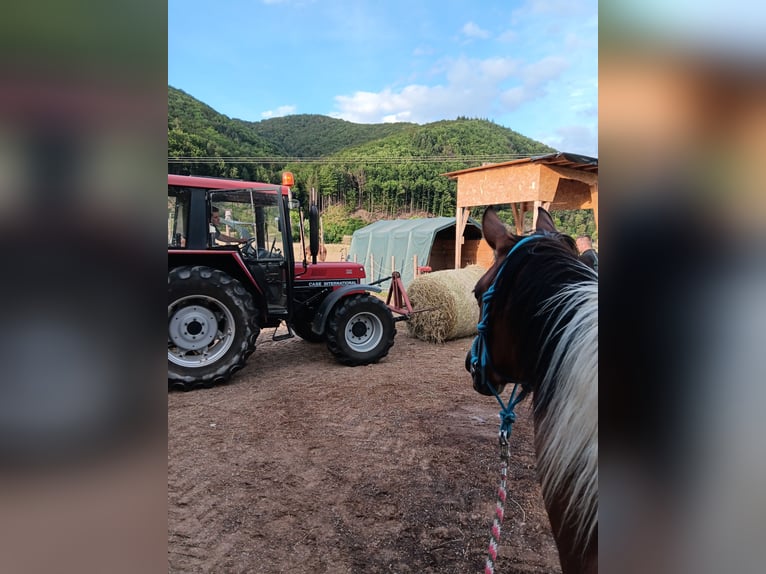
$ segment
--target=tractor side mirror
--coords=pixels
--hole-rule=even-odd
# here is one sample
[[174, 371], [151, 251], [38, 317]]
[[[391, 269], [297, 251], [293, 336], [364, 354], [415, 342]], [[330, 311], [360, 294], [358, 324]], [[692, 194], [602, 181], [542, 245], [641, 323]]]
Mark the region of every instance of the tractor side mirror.
[[315, 262], [319, 251], [319, 212], [316, 205], [312, 204], [309, 209], [310, 240], [309, 247], [313, 262]]

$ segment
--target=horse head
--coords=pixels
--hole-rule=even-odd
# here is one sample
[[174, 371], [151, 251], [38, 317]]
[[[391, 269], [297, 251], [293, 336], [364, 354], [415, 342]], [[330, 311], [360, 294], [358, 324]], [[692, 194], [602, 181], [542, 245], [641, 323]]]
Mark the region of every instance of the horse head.
[[520, 385], [522, 391], [513, 404], [527, 394], [532, 394], [538, 473], [546, 506], [564, 574], [583, 574], [597, 571], [598, 439], [598, 289], [597, 273], [579, 259], [575, 240], [557, 231], [549, 212], [539, 208], [535, 232], [527, 236], [519, 236], [510, 232], [493, 210], [489, 209], [483, 215], [482, 229], [484, 237], [495, 252], [495, 262], [477, 283], [474, 290], [481, 312], [478, 333], [466, 358], [466, 369], [471, 373], [474, 390], [482, 394], [499, 396], [506, 384]]
[[561, 275], [563, 260], [565, 269], [577, 264], [578, 252], [575, 241], [569, 236], [558, 231], [549, 213], [544, 208], [539, 208], [535, 231], [531, 235], [521, 236], [512, 233], [491, 207], [483, 214], [482, 225], [483, 236], [493, 250], [495, 257], [494, 263], [475, 285], [474, 292], [481, 311], [479, 327], [480, 332], [466, 358], [466, 369], [471, 373], [474, 390], [484, 395], [500, 394], [508, 382], [519, 382], [525, 392], [534, 391], [535, 365], [528, 359], [532, 345], [541, 343], [525, 336], [525, 332], [531, 332], [520, 318], [535, 321], [537, 309], [532, 308], [538, 300], [530, 296], [532, 290], [546, 289], [552, 275]]

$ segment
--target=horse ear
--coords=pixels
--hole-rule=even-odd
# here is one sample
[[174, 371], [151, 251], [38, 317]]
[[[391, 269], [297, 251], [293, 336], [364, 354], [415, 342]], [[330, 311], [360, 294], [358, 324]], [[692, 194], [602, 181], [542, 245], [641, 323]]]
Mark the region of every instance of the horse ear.
[[549, 232], [554, 233], [558, 232], [550, 214], [548, 211], [541, 207], [538, 207], [538, 212], [536, 226], [536, 231], [545, 231]]
[[492, 249], [496, 251], [500, 249], [504, 249], [508, 244], [512, 242], [507, 229], [505, 225], [492, 207], [488, 207], [485, 211], [482, 220], [482, 229], [484, 237]]

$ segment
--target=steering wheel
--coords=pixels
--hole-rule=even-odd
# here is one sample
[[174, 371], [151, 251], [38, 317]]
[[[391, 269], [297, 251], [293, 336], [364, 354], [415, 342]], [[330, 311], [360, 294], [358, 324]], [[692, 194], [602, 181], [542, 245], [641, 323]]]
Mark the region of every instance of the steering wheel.
[[249, 257], [253, 257], [257, 258], [258, 254], [257, 248], [255, 244], [256, 238], [254, 237], [250, 237], [240, 244], [240, 248], [244, 256]]
[[267, 251], [265, 248], [257, 247], [256, 241], [256, 237], [251, 237], [241, 245], [241, 249], [244, 256], [257, 259], [270, 257], [274, 255], [278, 256], [282, 254], [279, 249], [275, 249], [274, 243], [272, 243], [271, 251]]

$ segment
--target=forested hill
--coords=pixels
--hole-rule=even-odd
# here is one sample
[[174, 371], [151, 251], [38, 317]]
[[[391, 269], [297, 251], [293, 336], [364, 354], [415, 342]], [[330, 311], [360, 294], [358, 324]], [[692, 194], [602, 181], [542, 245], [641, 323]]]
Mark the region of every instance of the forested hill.
[[338, 153], [337, 157], [367, 157], [374, 161], [394, 155], [400, 158], [416, 161], [422, 160], [445, 161], [452, 163], [466, 160], [479, 164], [485, 161], [508, 161], [516, 158], [557, 151], [545, 145], [487, 120], [462, 118], [454, 120], [445, 120], [423, 125], [414, 125], [409, 129], [369, 143], [354, 147], [350, 147]]
[[181, 90], [168, 86], [168, 138], [169, 158], [179, 158], [168, 165], [172, 172], [278, 181], [265, 175], [285, 168], [283, 163], [299, 158], [307, 162], [342, 163], [352, 158], [364, 161], [367, 157], [379, 164], [381, 160], [407, 162], [414, 160], [420, 164], [432, 160], [437, 163], [452, 160], [447, 170], [474, 166], [486, 161], [506, 161], [521, 156], [555, 150], [509, 129], [485, 120], [462, 118], [423, 125], [405, 123], [358, 124], [326, 116], [310, 114], [293, 115], [253, 122], [229, 118]]
[[474, 119], [442, 120], [421, 126], [416, 125], [381, 139], [358, 146], [347, 148], [318, 164], [292, 163], [287, 167], [296, 174], [296, 179], [320, 190], [326, 203], [343, 205], [351, 209], [363, 209], [389, 217], [395, 217], [403, 213], [423, 212], [436, 215], [453, 215], [455, 210], [456, 184], [441, 173], [478, 166], [486, 162], [500, 162], [555, 151], [551, 148], [489, 121]]
[[[285, 169], [295, 174], [294, 194], [306, 206], [311, 188], [318, 190], [320, 207], [325, 213], [325, 231], [338, 237], [351, 232], [371, 219], [432, 215], [455, 215], [456, 182], [442, 175], [446, 172], [557, 151], [507, 128], [483, 119], [458, 118], [422, 125], [407, 123], [385, 124], [358, 124], [320, 115], [296, 115], [253, 122], [229, 118], [182, 91], [168, 86], [168, 173], [204, 175], [278, 183]], [[584, 219], [572, 225], [572, 232], [593, 232], [592, 215], [583, 213]]]
[[277, 146], [260, 135], [250, 127], [238, 123], [182, 91], [168, 85], [168, 143], [169, 157], [209, 157], [286, 155]]
[[288, 155], [298, 157], [310, 157], [327, 156], [346, 148], [380, 139], [416, 126], [410, 123], [358, 124], [339, 119], [321, 115], [298, 114], [264, 120], [259, 122], [245, 122], [239, 119], [235, 121], [253, 129], [254, 132], [276, 145]]

